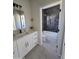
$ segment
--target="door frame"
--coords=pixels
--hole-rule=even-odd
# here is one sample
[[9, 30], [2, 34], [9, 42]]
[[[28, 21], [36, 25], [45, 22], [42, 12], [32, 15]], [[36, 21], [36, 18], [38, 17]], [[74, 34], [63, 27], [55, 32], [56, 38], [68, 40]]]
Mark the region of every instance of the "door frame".
[[[62, 3], [62, 1], [58, 1], [53, 3], [40, 8], [40, 38], [41, 36], [40, 41], [40, 45], [42, 45], [43, 44], [42, 39], [42, 10], [45, 9], [53, 7], [57, 5], [60, 5], [60, 9], [61, 9]], [[59, 19], [61, 19], [61, 16], [59, 16]], [[61, 14], [61, 13], [60, 12], [60, 14]], [[59, 27], [59, 26], [58, 25], [58, 27]]]

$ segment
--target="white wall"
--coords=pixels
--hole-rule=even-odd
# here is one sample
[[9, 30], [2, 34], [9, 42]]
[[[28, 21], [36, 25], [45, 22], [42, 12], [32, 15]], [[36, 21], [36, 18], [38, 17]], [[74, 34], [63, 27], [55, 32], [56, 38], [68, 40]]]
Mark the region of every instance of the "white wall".
[[24, 12], [26, 24], [29, 28], [31, 25], [31, 21], [30, 23], [31, 17], [31, 10], [30, 1], [28, 0], [13, 0], [13, 2], [18, 4], [22, 5], [22, 9]]
[[59, 48], [58, 48], [60, 56], [62, 52], [62, 50], [61, 52], [62, 46], [61, 44], [63, 44], [64, 39], [65, 27], [65, 5], [64, 0], [62, 0], [61, 9], [62, 9], [61, 14], [61, 18], [59, 22], [59, 28], [60, 30], [58, 34], [58, 44]]

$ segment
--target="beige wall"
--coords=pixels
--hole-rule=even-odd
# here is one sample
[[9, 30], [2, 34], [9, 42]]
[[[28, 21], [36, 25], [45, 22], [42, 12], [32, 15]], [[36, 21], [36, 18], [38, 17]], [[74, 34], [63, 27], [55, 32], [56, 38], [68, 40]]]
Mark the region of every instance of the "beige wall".
[[30, 23], [31, 17], [31, 10], [30, 1], [28, 0], [13, 0], [13, 2], [18, 4], [22, 5], [22, 9], [24, 12], [26, 24], [29, 28], [31, 25], [31, 21]]

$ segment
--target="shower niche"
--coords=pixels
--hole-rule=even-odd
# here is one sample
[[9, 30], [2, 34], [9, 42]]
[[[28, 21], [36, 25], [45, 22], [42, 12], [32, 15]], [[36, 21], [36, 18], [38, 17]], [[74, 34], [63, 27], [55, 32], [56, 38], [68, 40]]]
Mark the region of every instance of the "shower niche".
[[56, 6], [45, 9], [42, 10], [42, 30], [45, 31], [60, 32], [59, 31], [59, 27], [58, 29], [59, 23], [59, 13], [61, 12], [60, 5], [56, 5]]

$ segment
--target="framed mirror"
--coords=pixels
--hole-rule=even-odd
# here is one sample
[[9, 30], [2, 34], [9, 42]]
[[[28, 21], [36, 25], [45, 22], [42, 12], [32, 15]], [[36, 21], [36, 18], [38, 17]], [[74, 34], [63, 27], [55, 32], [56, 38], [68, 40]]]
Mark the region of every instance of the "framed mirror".
[[21, 32], [22, 29], [26, 28], [25, 20], [24, 11], [15, 9], [13, 9], [13, 31], [19, 30]]

